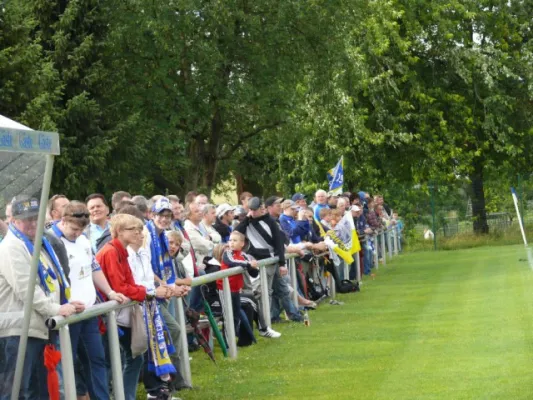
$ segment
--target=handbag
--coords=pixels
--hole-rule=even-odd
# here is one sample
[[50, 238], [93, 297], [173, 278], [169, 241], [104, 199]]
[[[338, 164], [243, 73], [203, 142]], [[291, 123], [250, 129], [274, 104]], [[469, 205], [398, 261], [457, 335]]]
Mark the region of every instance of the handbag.
[[148, 349], [148, 335], [145, 322], [143, 307], [142, 305], [137, 305], [137, 304], [132, 307], [131, 314], [131, 347], [132, 357], [134, 358], [145, 353]]

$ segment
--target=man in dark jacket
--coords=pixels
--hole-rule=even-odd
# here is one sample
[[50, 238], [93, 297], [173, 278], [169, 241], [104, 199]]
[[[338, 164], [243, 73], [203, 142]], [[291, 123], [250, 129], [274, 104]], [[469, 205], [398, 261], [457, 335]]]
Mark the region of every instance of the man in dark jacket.
[[[250, 210], [247, 217], [234, 229], [246, 235], [251, 247], [247, 252], [255, 258], [259, 260], [275, 256], [279, 257], [279, 264], [271, 265], [266, 267], [267, 282], [269, 292], [268, 294], [271, 300], [273, 294], [281, 300], [283, 308], [285, 309], [291, 320], [299, 322], [302, 318], [295, 308], [290, 298], [290, 290], [288, 284], [282, 277], [288, 273], [288, 269], [285, 265], [285, 245], [284, 247], [285, 236], [274, 219], [266, 212], [259, 198], [255, 197], [251, 198], [248, 205]], [[264, 327], [260, 332], [261, 336], [269, 337], [267, 332]], [[262, 303], [263, 294], [258, 291], [258, 301]]]
[[236, 208], [226, 203], [219, 205], [216, 209], [216, 220], [213, 226], [215, 230], [219, 233], [222, 239], [222, 243], [227, 243], [230, 235], [233, 229], [231, 225], [233, 221], [235, 209]]

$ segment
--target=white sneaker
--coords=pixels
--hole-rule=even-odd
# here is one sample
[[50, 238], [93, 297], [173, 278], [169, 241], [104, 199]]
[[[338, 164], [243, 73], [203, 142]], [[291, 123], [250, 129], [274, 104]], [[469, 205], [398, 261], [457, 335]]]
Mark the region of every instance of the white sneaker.
[[281, 335], [282, 334], [270, 328], [268, 328], [265, 330], [259, 331], [259, 335], [266, 338], [279, 338]]

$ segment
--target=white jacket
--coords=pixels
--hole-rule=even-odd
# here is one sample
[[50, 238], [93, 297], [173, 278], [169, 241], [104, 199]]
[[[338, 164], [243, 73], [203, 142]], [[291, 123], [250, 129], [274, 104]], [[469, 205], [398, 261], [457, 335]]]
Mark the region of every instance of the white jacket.
[[184, 227], [190, 239], [190, 241], [196, 257], [197, 267], [200, 269], [204, 269], [203, 261], [204, 257], [211, 255], [214, 248], [214, 243], [208, 238], [204, 236], [198, 227], [193, 224], [190, 220], [185, 220]]
[[[48, 330], [45, 324], [47, 318], [58, 315], [60, 307], [59, 283], [54, 279], [55, 291], [48, 297], [40, 287], [38, 279], [34, 283], [29, 282], [31, 260], [31, 256], [22, 242], [10, 230], [0, 245], [0, 337], [17, 336], [22, 335], [23, 313], [24, 303], [26, 299], [28, 288], [34, 290], [34, 298], [30, 321], [29, 336], [35, 338], [48, 339]], [[47, 257], [43, 251], [43, 256]]]

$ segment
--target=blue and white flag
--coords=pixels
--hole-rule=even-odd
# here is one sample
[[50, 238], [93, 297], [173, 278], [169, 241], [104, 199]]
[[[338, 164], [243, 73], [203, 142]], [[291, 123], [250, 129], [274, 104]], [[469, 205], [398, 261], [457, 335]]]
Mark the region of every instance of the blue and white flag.
[[328, 171], [327, 177], [329, 184], [329, 188], [330, 194], [340, 194], [343, 192], [342, 188], [344, 179], [343, 162], [343, 158], [342, 156], [334, 168]]

